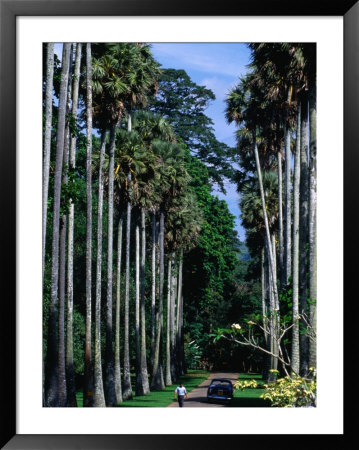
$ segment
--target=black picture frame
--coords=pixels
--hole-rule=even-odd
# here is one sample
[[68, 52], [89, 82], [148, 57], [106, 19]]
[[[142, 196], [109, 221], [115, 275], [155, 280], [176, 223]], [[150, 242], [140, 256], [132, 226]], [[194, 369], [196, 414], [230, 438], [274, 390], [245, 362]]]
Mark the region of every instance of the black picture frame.
[[[359, 129], [359, 0], [324, 1], [303, 0], [299, 2], [290, 2], [282, 0], [238, 0], [235, 4], [227, 0], [220, 1], [155, 0], [0, 0], [0, 198], [1, 224], [0, 253], [2, 257], [1, 284], [1, 371], [1, 448], [10, 449], [147, 449], [207, 449], [261, 444], [268, 448], [277, 447], [279, 437], [283, 444], [296, 447], [318, 448], [318, 440], [328, 439], [337, 448], [349, 448], [349, 443], [354, 424], [354, 413], [346, 416], [343, 435], [302, 435], [260, 435], [235, 434], [227, 435], [165, 435], [16, 435], [16, 187], [16, 17], [22, 16], [233, 16], [343, 16], [344, 20], [344, 224], [344, 267], [345, 337], [344, 356], [347, 360], [356, 359], [351, 346], [355, 315], [354, 306], [356, 297], [354, 287], [357, 270], [355, 262], [358, 245], [358, 221], [355, 216], [356, 192], [358, 185], [359, 155], [358, 149]], [[346, 385], [350, 386], [349, 373], [350, 367], [346, 373]], [[347, 396], [345, 406], [350, 407]]]

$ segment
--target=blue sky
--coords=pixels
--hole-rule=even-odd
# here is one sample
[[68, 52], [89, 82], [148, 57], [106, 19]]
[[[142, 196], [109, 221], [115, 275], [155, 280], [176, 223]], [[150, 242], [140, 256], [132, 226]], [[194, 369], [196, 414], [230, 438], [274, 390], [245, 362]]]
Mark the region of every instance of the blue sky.
[[[227, 125], [224, 115], [225, 105], [224, 101], [228, 92], [238, 81], [239, 76], [245, 75], [250, 56], [250, 52], [245, 44], [234, 43], [152, 43], [152, 52], [156, 60], [165, 68], [184, 69], [193, 81], [199, 85], [205, 86], [214, 92], [216, 98], [205, 112], [213, 121], [216, 136], [218, 140], [231, 146], [235, 146], [235, 125]], [[226, 183], [227, 195], [218, 192], [214, 192], [218, 197], [227, 201], [230, 210], [236, 219], [236, 228], [241, 240], [245, 240], [245, 233], [240, 223], [238, 202], [239, 196], [233, 184]]]
[[[193, 81], [199, 85], [205, 86], [213, 91], [216, 98], [206, 110], [206, 114], [213, 120], [215, 133], [218, 140], [231, 146], [235, 146], [235, 124], [227, 125], [224, 115], [225, 105], [224, 101], [228, 92], [238, 81], [239, 77], [245, 74], [250, 57], [250, 52], [246, 45], [241, 43], [152, 43], [151, 47], [153, 55], [163, 68], [184, 69]], [[235, 217], [236, 229], [241, 240], [245, 241], [245, 233], [239, 217], [240, 211], [238, 206], [239, 196], [234, 185], [228, 182], [224, 184], [227, 192], [225, 196], [220, 192], [213, 191], [220, 199], [225, 199], [231, 212]], [[62, 44], [55, 44], [55, 52], [61, 60]]]

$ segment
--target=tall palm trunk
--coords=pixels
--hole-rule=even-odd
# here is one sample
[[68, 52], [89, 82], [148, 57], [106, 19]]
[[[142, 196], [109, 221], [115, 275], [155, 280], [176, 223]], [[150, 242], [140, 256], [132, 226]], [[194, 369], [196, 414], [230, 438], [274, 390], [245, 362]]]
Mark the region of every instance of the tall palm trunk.
[[180, 312], [182, 292], [183, 268], [183, 250], [181, 249], [179, 257], [178, 281], [177, 286], [178, 287], [177, 292], [177, 296], [176, 319], [176, 328], [175, 332], [176, 332], [175, 336], [176, 342], [175, 341], [176, 352], [177, 376], [182, 374], [181, 357], [181, 351], [180, 328]]
[[63, 45], [62, 68], [60, 88], [56, 145], [56, 157], [54, 182], [53, 217], [52, 256], [51, 283], [51, 297], [49, 309], [48, 329], [45, 394], [46, 396], [46, 406], [59, 406], [58, 375], [58, 353], [57, 330], [57, 308], [58, 296], [59, 262], [60, 206], [64, 143], [66, 106], [71, 44], [68, 43]]
[[[309, 186], [310, 190], [309, 201], [309, 296], [310, 300], [309, 313], [310, 325], [312, 328], [314, 334], [316, 334], [316, 312], [317, 290], [317, 235], [316, 226], [317, 220], [316, 216], [317, 190], [316, 186], [317, 182], [316, 161], [316, 107], [315, 90], [314, 88], [310, 100], [310, 165]], [[316, 367], [316, 343], [314, 339], [309, 340], [309, 367]]]
[[171, 377], [173, 383], [177, 379], [177, 375], [178, 371], [177, 362], [176, 346], [175, 344], [176, 340], [175, 323], [175, 312], [177, 293], [177, 277], [175, 269], [175, 264], [176, 258], [174, 252], [173, 257], [172, 273], [171, 292], [170, 325], [171, 334], [170, 341], [171, 345], [170, 349], [171, 359]]
[[163, 319], [163, 296], [164, 274], [164, 214], [161, 209], [160, 214], [159, 248], [160, 264], [159, 289], [159, 306], [158, 313], [156, 319], [156, 341], [154, 361], [151, 383], [151, 390], [159, 390], [164, 389], [165, 386], [163, 378], [162, 357], [161, 348], [162, 337]]
[[[66, 362], [67, 396], [68, 398], [68, 406], [73, 407], [77, 407], [74, 365], [73, 348], [73, 269], [74, 247], [74, 203], [70, 200], [69, 210], [68, 239], [68, 256], [67, 279], [67, 307]], [[72, 116], [75, 121], [77, 119], [79, 84], [81, 60], [82, 48], [82, 43], [77, 43], [76, 48], [75, 66], [72, 93]], [[70, 167], [73, 171], [76, 166], [76, 136], [71, 136], [70, 147]]]
[[98, 179], [98, 206], [97, 229], [97, 242], [96, 275], [96, 289], [95, 312], [95, 341], [94, 364], [94, 407], [106, 407], [104, 394], [102, 370], [101, 341], [101, 299], [102, 277], [102, 263], [103, 217], [103, 196], [104, 194], [103, 169], [105, 157], [106, 137], [106, 133], [104, 130], [101, 135], [100, 156]]
[[45, 108], [45, 130], [43, 148], [43, 190], [42, 221], [42, 275], [44, 278], [45, 259], [46, 241], [47, 217], [48, 197], [49, 177], [50, 165], [51, 143], [52, 117], [52, 96], [53, 84], [54, 62], [54, 43], [49, 43], [46, 45], [47, 49], [46, 70], [46, 85]]
[[271, 267], [270, 256], [270, 252], [274, 253], [272, 243], [266, 238], [267, 269], [268, 273], [267, 277], [268, 283], [269, 316], [269, 320], [268, 327], [269, 331], [268, 340], [268, 349], [272, 354], [269, 358], [269, 366], [268, 381], [275, 381], [275, 374], [269, 370], [277, 370], [278, 364], [278, 360], [275, 355], [278, 355], [277, 342], [277, 320], [276, 303], [275, 294], [273, 286], [273, 272], [275, 272], [275, 265], [273, 262], [273, 267]]
[[[280, 323], [279, 306], [279, 298], [277, 294], [274, 299], [274, 304], [273, 327], [274, 331], [273, 342], [273, 353], [278, 356], [280, 351], [279, 346]], [[276, 242], [275, 235], [273, 232], [272, 237], [273, 265], [274, 279], [273, 284], [276, 284], [277, 278], [277, 265], [276, 256], [277, 252], [276, 251]], [[279, 358], [275, 357], [273, 363], [274, 368], [277, 369], [278, 365], [278, 359]]]
[[[269, 286], [270, 290], [270, 311], [271, 315], [270, 324], [270, 331], [271, 351], [276, 355], [278, 355], [277, 341], [279, 329], [279, 307], [277, 287], [276, 265], [275, 258], [275, 249], [272, 242], [267, 214], [263, 185], [260, 162], [259, 160], [258, 149], [256, 141], [256, 131], [253, 132], [254, 150], [255, 158], [261, 197], [262, 207], [266, 233], [266, 243], [269, 265], [269, 276], [270, 282]], [[271, 363], [271, 369], [277, 369], [278, 357], [273, 357]]]
[[278, 217], [279, 223], [279, 264], [280, 284], [281, 289], [284, 284], [284, 254], [283, 231], [283, 205], [282, 192], [283, 188], [282, 173], [282, 159], [281, 150], [279, 150], [277, 155], [278, 169], [278, 205], [279, 219]]
[[170, 340], [170, 335], [171, 331], [170, 326], [171, 309], [172, 283], [172, 259], [169, 255], [168, 262], [168, 270], [167, 293], [167, 315], [166, 328], [167, 332], [166, 337], [166, 372], [165, 377], [166, 381], [165, 382], [167, 386], [172, 385], [171, 372], [171, 363]]
[[156, 255], [157, 237], [156, 228], [157, 230], [156, 223], [156, 214], [157, 213], [153, 212], [152, 217], [152, 258], [151, 262], [152, 274], [152, 279], [151, 302], [151, 347], [150, 366], [152, 371], [153, 366], [154, 362], [155, 346], [156, 308]]
[[293, 199], [293, 255], [292, 262], [293, 266], [292, 271], [293, 284], [292, 303], [293, 320], [292, 337], [291, 360], [292, 367], [295, 372], [299, 373], [300, 358], [299, 335], [299, 322], [298, 318], [299, 314], [298, 286], [299, 278], [299, 200], [300, 178], [300, 155], [301, 141], [300, 137], [301, 123], [301, 105], [299, 101], [298, 105], [296, 143], [296, 148], [294, 170], [294, 184], [293, 188], [294, 192]]
[[122, 403], [123, 399], [122, 398], [121, 372], [120, 355], [120, 317], [121, 295], [121, 272], [122, 250], [122, 242], [123, 220], [123, 216], [121, 213], [118, 228], [118, 236], [117, 271], [116, 301], [115, 336], [115, 381], [116, 395], [117, 403]]
[[263, 214], [265, 224], [266, 236], [268, 243], [268, 249], [269, 263], [271, 274], [271, 283], [273, 291], [274, 298], [274, 302], [277, 303], [278, 296], [277, 289], [276, 280], [276, 276], [274, 270], [274, 260], [272, 247], [271, 242], [272, 242], [270, 232], [266, 206], [263, 184], [262, 177], [261, 168], [259, 159], [258, 150], [256, 139], [256, 133], [254, 130], [253, 135], [253, 141], [255, 158], [259, 184], [261, 199]]
[[183, 330], [184, 322], [183, 317], [184, 307], [184, 303], [183, 288], [182, 286], [181, 296], [179, 299], [179, 306], [180, 310], [179, 315], [180, 320], [179, 321], [179, 336], [180, 348], [179, 352], [180, 370], [180, 375], [184, 375], [187, 372], [185, 360], [184, 345], [184, 335]]
[[145, 272], [146, 250], [146, 240], [145, 217], [145, 212], [143, 208], [141, 211], [141, 265], [140, 269], [141, 285], [140, 313], [141, 329], [141, 360], [140, 362], [142, 378], [142, 384], [143, 394], [146, 395], [150, 392], [149, 386], [147, 365], [146, 348], [146, 329], [145, 306]]
[[[299, 300], [300, 304], [299, 306], [300, 314], [307, 314], [307, 290], [308, 286], [307, 281], [307, 254], [308, 232], [308, 206], [309, 201], [308, 190], [309, 179], [308, 174], [308, 133], [309, 129], [308, 116], [308, 99], [305, 95], [302, 102], [301, 139], [301, 151], [300, 190], [300, 214], [299, 227], [300, 231], [299, 242]], [[309, 366], [308, 356], [309, 346], [308, 337], [303, 332], [300, 336], [300, 374], [304, 376], [307, 374]]]
[[65, 289], [66, 267], [66, 237], [67, 219], [66, 215], [63, 215], [60, 223], [60, 241], [59, 264], [59, 310], [58, 337], [59, 341], [58, 346], [58, 363], [59, 405], [57, 406], [63, 407], [67, 406], [67, 389], [66, 374], [65, 351]]
[[[131, 225], [131, 209], [130, 192], [129, 194], [129, 199], [127, 205], [127, 213], [126, 236], [126, 264], [125, 287], [125, 295], [124, 340], [124, 366], [123, 389], [122, 394], [123, 400], [127, 400], [132, 398], [132, 390], [130, 368], [129, 339], [129, 305], [130, 283], [130, 247]], [[128, 127], [128, 131], [131, 132], [131, 117], [129, 114]], [[129, 173], [128, 178], [128, 185], [130, 186], [131, 179], [131, 175]]]
[[141, 370], [140, 363], [140, 351], [141, 353], [140, 344], [140, 239], [139, 220], [137, 216], [135, 228], [136, 252], [136, 263], [135, 292], [136, 292], [135, 299], [135, 330], [136, 352], [136, 395], [143, 395], [142, 382]]
[[284, 238], [285, 246], [285, 271], [284, 280], [287, 285], [291, 274], [291, 155], [290, 142], [291, 134], [288, 124], [285, 127], [285, 234]]
[[86, 167], [86, 200], [87, 204], [86, 213], [86, 300], [86, 325], [85, 348], [84, 386], [84, 406], [87, 407], [93, 406], [93, 371], [91, 338], [92, 330], [92, 171], [91, 173], [92, 160], [92, 71], [91, 44], [87, 42], [86, 47], [86, 105], [87, 127], [87, 144]]
[[[267, 289], [268, 285], [267, 281], [268, 271], [266, 261], [265, 253], [265, 249], [263, 247], [261, 254], [261, 281], [262, 297], [262, 319], [264, 332], [264, 336], [265, 346], [268, 351], [270, 351], [270, 343], [269, 332], [268, 319], [267, 312], [268, 314], [267, 299]], [[263, 377], [264, 380], [268, 381], [270, 366], [270, 358], [268, 354], [264, 354]]]
[[108, 193], [108, 249], [107, 272], [107, 309], [106, 332], [106, 355], [105, 378], [105, 390], [106, 406], [116, 406], [117, 404], [115, 384], [113, 344], [113, 323], [112, 319], [113, 297], [113, 219], [114, 175], [114, 156], [115, 146], [116, 126], [114, 125], [111, 129], [110, 133], [109, 154], [109, 170]]
[[[67, 406], [67, 390], [66, 373], [65, 350], [65, 307], [66, 263], [66, 247], [67, 225], [67, 214], [63, 213], [60, 222], [60, 244], [59, 277], [59, 362], [59, 406], [63, 407]], [[65, 127], [64, 145], [63, 178], [62, 182], [64, 186], [68, 184], [69, 143], [70, 139], [70, 132], [68, 120]], [[71, 106], [72, 84], [71, 86], [72, 66], [72, 45], [71, 47], [71, 54], [69, 70], [69, 77], [67, 99], [66, 114], [69, 114]]]
[[[43, 173], [42, 198], [43, 202], [42, 207], [42, 283], [44, 283], [45, 258], [46, 246], [47, 214], [48, 202], [48, 195], [49, 179], [50, 165], [51, 143], [52, 117], [52, 96], [53, 84], [54, 62], [54, 43], [47, 43], [46, 77], [45, 113], [45, 131], [43, 143]], [[45, 387], [45, 366], [44, 355], [43, 353], [42, 370], [42, 387], [43, 385], [42, 394], [43, 397], [42, 402], [43, 406], [46, 406]]]

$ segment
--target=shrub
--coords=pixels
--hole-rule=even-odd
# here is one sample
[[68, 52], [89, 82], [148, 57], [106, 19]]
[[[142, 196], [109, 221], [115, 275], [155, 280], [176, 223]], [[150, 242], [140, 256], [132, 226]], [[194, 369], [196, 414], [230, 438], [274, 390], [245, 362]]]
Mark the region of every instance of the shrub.
[[299, 376], [286, 377], [278, 379], [275, 383], [267, 384], [265, 386], [265, 392], [260, 397], [268, 400], [271, 402], [271, 406], [278, 407], [316, 407], [316, 382], [314, 370], [312, 368], [313, 378], [309, 379], [306, 379]]
[[253, 379], [251, 380], [238, 381], [234, 383], [234, 387], [237, 389], [241, 389], [242, 391], [246, 388], [254, 388], [254, 389], [258, 387], [258, 384], [256, 380]]

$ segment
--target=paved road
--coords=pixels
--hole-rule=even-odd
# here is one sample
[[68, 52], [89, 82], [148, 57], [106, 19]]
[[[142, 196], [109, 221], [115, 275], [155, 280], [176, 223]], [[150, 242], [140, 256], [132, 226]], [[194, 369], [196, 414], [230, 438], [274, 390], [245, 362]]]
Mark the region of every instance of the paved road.
[[[188, 393], [188, 399], [184, 401], [184, 407], [225, 407], [225, 404], [215, 403], [208, 403], [207, 398], [207, 390], [210, 384], [210, 381], [214, 378], [226, 378], [230, 379], [233, 383], [238, 380], [239, 373], [234, 373], [232, 372], [228, 373], [220, 372], [210, 374], [208, 379], [201, 383], [199, 386]], [[177, 400], [173, 402], [167, 407], [179, 407]]]

